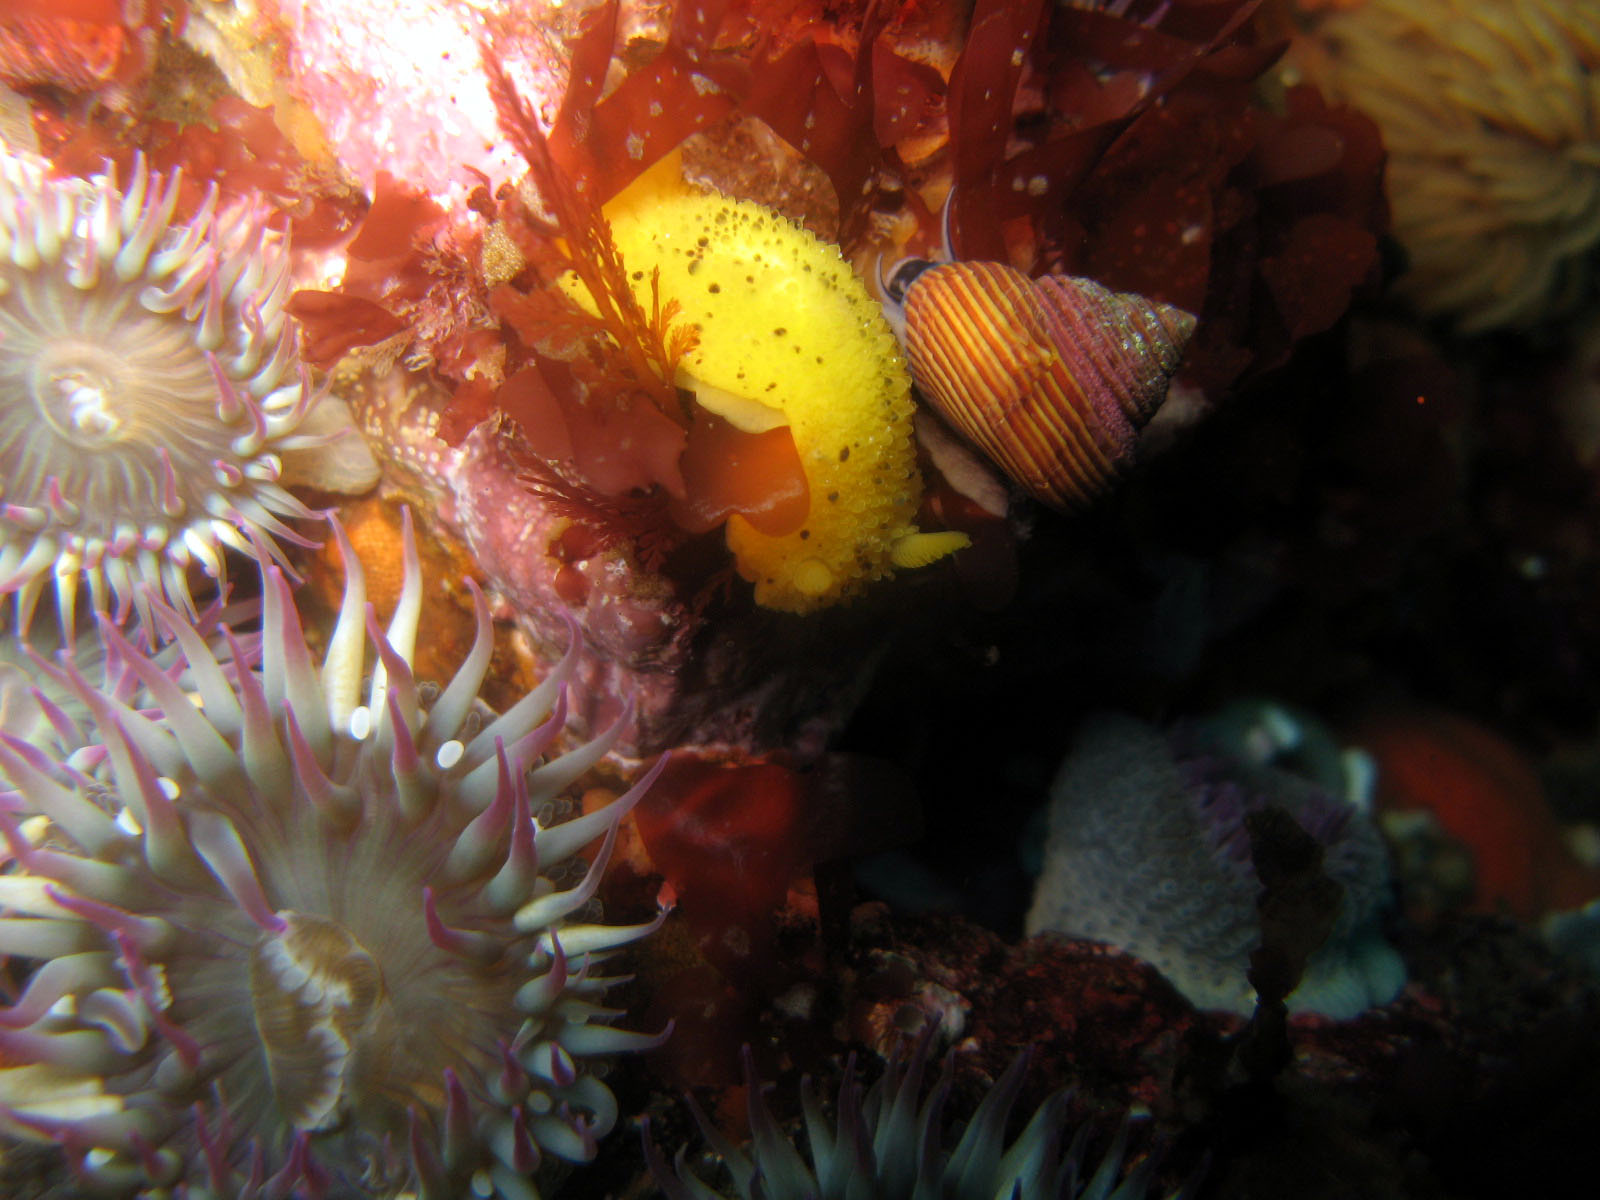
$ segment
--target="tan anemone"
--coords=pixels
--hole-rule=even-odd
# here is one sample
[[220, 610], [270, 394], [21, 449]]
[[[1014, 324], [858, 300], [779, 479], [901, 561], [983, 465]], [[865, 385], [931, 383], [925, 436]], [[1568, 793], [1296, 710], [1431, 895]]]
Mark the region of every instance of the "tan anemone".
[[1387, 182], [1396, 235], [1407, 251], [1409, 266], [1397, 287], [1424, 314], [1453, 317], [1466, 332], [1532, 325], [1571, 310], [1588, 287], [1600, 234], [1600, 5], [1592, 0], [1368, 0], [1356, 8], [1328, 14], [1316, 23], [1319, 81], [1378, 122], [1388, 150]]

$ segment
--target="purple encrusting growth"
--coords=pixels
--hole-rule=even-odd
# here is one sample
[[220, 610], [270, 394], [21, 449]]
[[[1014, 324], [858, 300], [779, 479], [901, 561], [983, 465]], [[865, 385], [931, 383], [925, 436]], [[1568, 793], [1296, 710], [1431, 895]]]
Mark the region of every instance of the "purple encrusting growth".
[[1289, 1000], [1291, 1009], [1347, 1018], [1393, 998], [1405, 981], [1404, 967], [1378, 928], [1390, 891], [1386, 852], [1376, 828], [1357, 809], [1295, 774], [1238, 761], [1207, 751], [1184, 757], [1181, 735], [1167, 735], [1131, 718], [1109, 715], [1092, 718], [1080, 732], [1051, 789], [1050, 827], [1044, 865], [1027, 923], [1029, 933], [1051, 930], [1110, 943], [1153, 964], [1197, 1007], [1250, 1013], [1255, 999], [1246, 975], [1250, 953], [1259, 942], [1258, 893], [1245, 817], [1268, 805], [1286, 809], [1324, 848], [1323, 870], [1345, 891], [1337, 923]]
[[[621, 821], [655, 774], [599, 811], [548, 826], [558, 797], [608, 751], [615, 731], [544, 761], [564, 726], [567, 662], [498, 718], [484, 715], [476, 699], [493, 651], [488, 609], [476, 592], [478, 634], [465, 662], [442, 690], [419, 685], [410, 672], [423, 586], [407, 521], [403, 591], [386, 632], [366, 604], [361, 572], [336, 524], [348, 571], [343, 601], [320, 671], [314, 664], [281, 571], [265, 570], [259, 671], [229, 631], [224, 662], [180, 613], [153, 597], [150, 610], [179, 649], [183, 683], [101, 618], [106, 650], [136, 678], [142, 698], [101, 692], [70, 659], [33, 665], [84, 707], [81, 719], [53, 707], [54, 750], [0, 736], [0, 825], [14, 868], [0, 877], [0, 953], [37, 962], [22, 997], [0, 1013], [0, 1130], [59, 1143], [88, 1191], [157, 1198], [473, 1196], [537, 1200], [535, 1173], [545, 1155], [586, 1162], [618, 1117], [611, 1091], [581, 1064], [585, 1057], [657, 1045], [660, 1037], [611, 1029], [602, 963], [660, 923], [615, 927], [585, 921]], [[598, 839], [602, 845], [586, 871], [573, 857]]]
[[[1316, 787], [1305, 788], [1286, 773], [1233, 764], [1210, 753], [1176, 760], [1213, 853], [1249, 878], [1254, 879], [1246, 817], [1273, 802], [1287, 803], [1300, 827], [1324, 846], [1325, 853], [1338, 854], [1345, 845], [1354, 808]], [[1286, 801], [1270, 796], [1275, 787], [1292, 791], [1295, 798]], [[1230, 776], [1230, 770], [1244, 774], [1243, 779]]]

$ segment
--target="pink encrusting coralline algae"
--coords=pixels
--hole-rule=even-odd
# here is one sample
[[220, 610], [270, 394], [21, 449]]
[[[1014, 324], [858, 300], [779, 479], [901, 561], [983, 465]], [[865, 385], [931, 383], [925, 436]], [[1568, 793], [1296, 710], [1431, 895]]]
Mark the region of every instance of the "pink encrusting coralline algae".
[[[574, 620], [584, 636], [566, 685], [571, 718], [580, 729], [604, 729], [621, 719], [617, 752], [644, 756], [678, 744], [757, 751], [783, 746], [803, 759], [821, 752], [853, 694], [827, 660], [809, 652], [792, 631], [787, 641], [763, 635], [759, 611], [743, 623], [718, 623], [715, 637], [706, 636], [709, 623], [669, 579], [643, 569], [630, 549], [620, 543], [579, 561], [565, 562], [556, 553], [562, 532], [572, 524], [559, 503], [531, 488], [491, 426], [482, 425], [453, 447], [438, 434], [437, 404], [421, 376], [392, 372], [374, 383], [354, 406], [366, 432], [425, 495], [428, 511], [465, 543], [505, 616], [514, 617], [544, 655], [561, 658]], [[581, 601], [563, 579], [575, 571], [582, 578]]]
[[[564, 565], [550, 557], [549, 547], [567, 521], [524, 485], [490, 425], [480, 426], [455, 448], [438, 435], [436, 410], [419, 377], [393, 372], [374, 383], [358, 409], [368, 433], [383, 446], [387, 459], [406, 470], [428, 494], [429, 508], [462, 538], [497, 595], [526, 626], [535, 641], [549, 647], [561, 645], [568, 611], [583, 629], [584, 643], [576, 670], [568, 682], [570, 711], [584, 725], [605, 724], [623, 694], [635, 694], [635, 721], [644, 726], [661, 715], [651, 689], [632, 679], [629, 691], [617, 690], [617, 673], [659, 675], [665, 688], [687, 657], [688, 632], [683, 609], [665, 583], [610, 556], [575, 565], [589, 584], [584, 604], [574, 611], [556, 584]], [[639, 740], [631, 730], [623, 745]]]

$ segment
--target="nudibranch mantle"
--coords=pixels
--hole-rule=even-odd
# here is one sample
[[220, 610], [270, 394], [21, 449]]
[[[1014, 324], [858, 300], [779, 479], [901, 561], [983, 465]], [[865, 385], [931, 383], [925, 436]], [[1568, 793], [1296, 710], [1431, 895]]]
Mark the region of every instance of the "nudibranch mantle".
[[[672, 156], [605, 206], [610, 231], [640, 302], [650, 311], [652, 274], [658, 272], [660, 300], [680, 304], [678, 319], [696, 327], [699, 342], [680, 362], [676, 383], [695, 392], [700, 405], [750, 433], [788, 425], [808, 481], [811, 507], [801, 527], [780, 537], [763, 534], [738, 514], [728, 518], [727, 539], [741, 574], [753, 583], [758, 604], [802, 614], [848, 599], [895, 568], [919, 566], [967, 544], [963, 534], [920, 533], [912, 523], [922, 490], [913, 441], [910, 381], [900, 349], [878, 306], [837, 249], [764, 206], [687, 187]], [[582, 285], [569, 275], [562, 285], [579, 303], [591, 303]]]

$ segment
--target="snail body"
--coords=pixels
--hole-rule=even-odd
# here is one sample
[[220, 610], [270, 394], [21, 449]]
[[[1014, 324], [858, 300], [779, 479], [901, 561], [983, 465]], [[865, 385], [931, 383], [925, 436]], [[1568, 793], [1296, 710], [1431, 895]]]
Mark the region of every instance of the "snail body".
[[924, 398], [960, 433], [1031, 496], [1061, 511], [1081, 511], [1103, 495], [1133, 461], [1136, 435], [1160, 405], [1197, 321], [1189, 312], [1133, 294], [1114, 292], [1090, 279], [1056, 274], [1034, 279], [1006, 264], [974, 261], [935, 263], [911, 259], [895, 268], [885, 287], [892, 321], [902, 335], [913, 379]]

